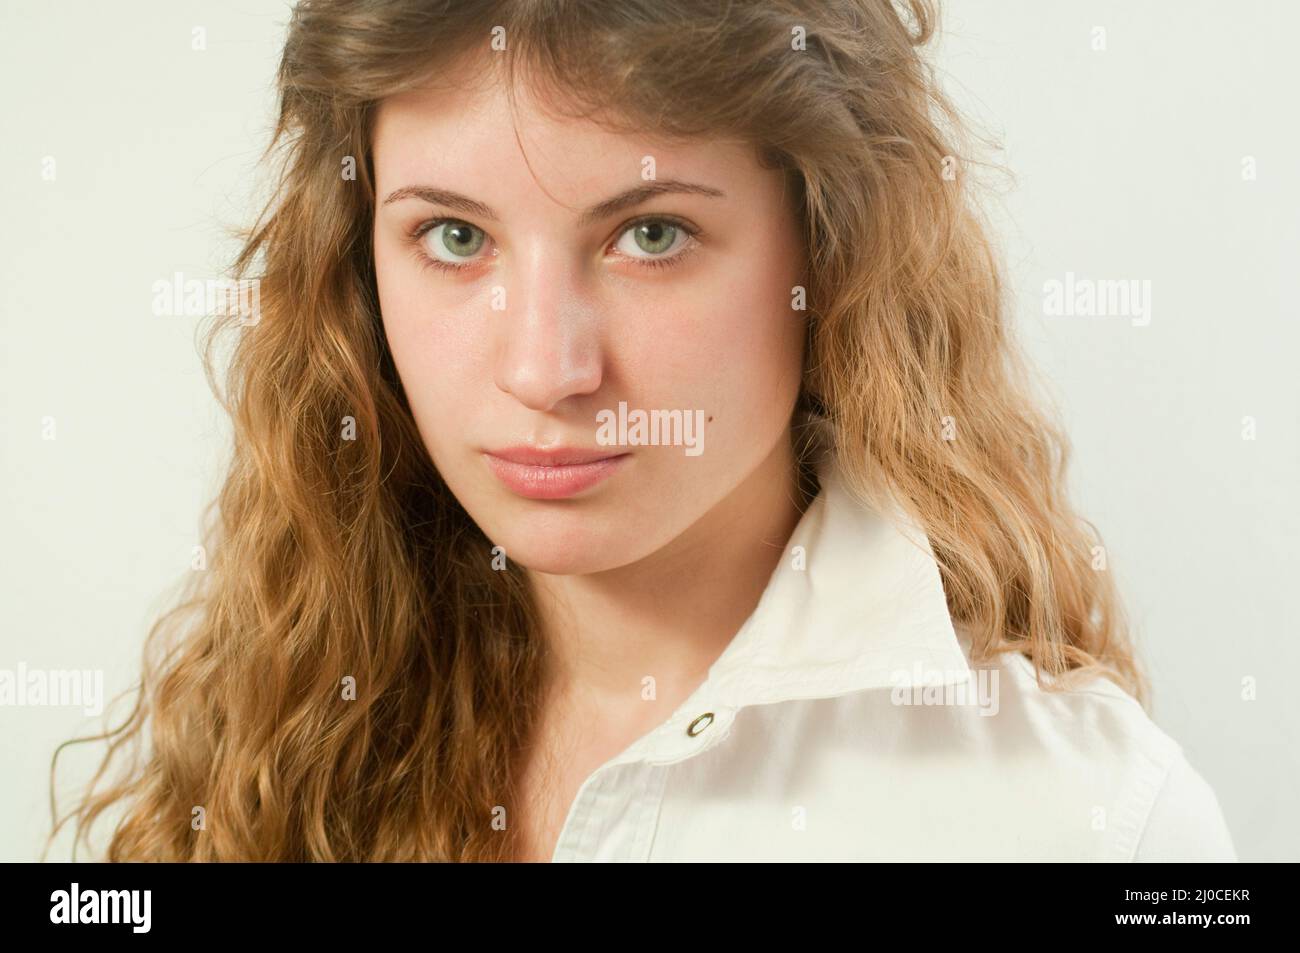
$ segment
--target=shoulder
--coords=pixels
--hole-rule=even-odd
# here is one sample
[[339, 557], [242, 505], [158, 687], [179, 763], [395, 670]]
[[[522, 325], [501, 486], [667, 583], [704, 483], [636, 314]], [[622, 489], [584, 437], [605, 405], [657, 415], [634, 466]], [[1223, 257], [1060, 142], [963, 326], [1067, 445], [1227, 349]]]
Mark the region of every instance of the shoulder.
[[[1031, 661], [1019, 653], [1007, 653], [980, 666], [998, 672], [1001, 718], [986, 719], [983, 731], [1013, 736], [1068, 778], [1081, 782], [1097, 801], [1097, 825], [1109, 828], [1107, 852], [1112, 859], [1138, 861], [1237, 861], [1235, 850], [1220, 806], [1211, 786], [1192, 766], [1182, 746], [1155, 723], [1138, 701], [1112, 680], [1099, 675], [1065, 689], [1041, 686]], [[969, 641], [962, 640], [963, 647], [969, 655]]]
[[1133, 859], [1140, 862], [1236, 862], [1238, 858], [1218, 800], [1212, 788], [1181, 753], [1171, 764], [1148, 817]]
[[[790, 806], [825, 825], [820, 841], [809, 832], [778, 840], [800, 855], [885, 860], [982, 861], [1048, 861], [1235, 860], [1231, 840], [1212, 790], [1190, 766], [1182, 750], [1119, 685], [1100, 677], [1065, 688], [1039, 684], [1031, 661], [1014, 652], [974, 664], [966, 651], [972, 679], [955, 679], [946, 671], [944, 684], [903, 691], [876, 685], [831, 695], [819, 694], [745, 708], [711, 749], [710, 758], [692, 759], [673, 784], [678, 795], [695, 795], [673, 821], [681, 825], [687, 812], [705, 819], [702, 803], [735, 812], [735, 801], [719, 796], [745, 779], [743, 796], [760, 802], [754, 823], [771, 835]], [[715, 818], [724, 828], [731, 816]]]

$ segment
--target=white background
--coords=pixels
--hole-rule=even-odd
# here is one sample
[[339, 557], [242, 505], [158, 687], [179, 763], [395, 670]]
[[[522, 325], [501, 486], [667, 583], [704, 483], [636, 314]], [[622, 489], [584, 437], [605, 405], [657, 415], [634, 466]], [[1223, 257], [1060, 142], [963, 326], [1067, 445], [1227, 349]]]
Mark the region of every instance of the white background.
[[[1300, 253], [1300, 154], [1294, 38], [1300, 30], [1300, 5], [1289, 2], [963, 0], [946, 4], [937, 64], [949, 93], [1004, 150], [989, 157], [1010, 170], [993, 205], [1023, 340], [1050, 384], [1075, 444], [1071, 484], [1083, 512], [1101, 529], [1153, 677], [1156, 719], [1216, 790], [1242, 860], [1299, 860], [1300, 706], [1289, 675], [1300, 667], [1300, 627], [1295, 606], [1300, 475], [1300, 311], [1294, 290]], [[246, 223], [264, 184], [255, 166], [272, 118], [272, 82], [290, 6], [277, 0], [130, 3], [5, 1], [0, 19], [0, 90], [5, 134], [0, 156], [0, 305], [3, 324], [0, 668], [103, 669], [110, 698], [132, 686], [144, 634], [188, 569], [202, 510], [219, 485], [228, 431], [201, 371], [195, 345], [199, 319], [153, 315], [151, 286], [160, 278], [219, 275], [236, 247], [224, 229]], [[48, 760], [59, 741], [101, 727], [76, 708], [0, 708], [0, 860], [36, 859], [48, 828]], [[1044, 315], [1043, 284], [1070, 272], [1081, 278], [1150, 280], [1152, 321]], [[64, 796], [96, 761], [85, 753], [61, 760]], [[190, 49], [195, 26], [206, 28], [207, 49]], [[56, 158], [57, 179], [41, 179], [44, 157]], [[1242, 179], [1244, 156], [1255, 157], [1257, 179]], [[42, 440], [44, 418], [56, 419], [57, 440]], [[1241, 437], [1247, 416], [1256, 419], [1256, 440]], [[1105, 28], [1106, 50], [1093, 50], [1095, 27]], [[1257, 682], [1257, 700], [1242, 700], [1247, 678]]]

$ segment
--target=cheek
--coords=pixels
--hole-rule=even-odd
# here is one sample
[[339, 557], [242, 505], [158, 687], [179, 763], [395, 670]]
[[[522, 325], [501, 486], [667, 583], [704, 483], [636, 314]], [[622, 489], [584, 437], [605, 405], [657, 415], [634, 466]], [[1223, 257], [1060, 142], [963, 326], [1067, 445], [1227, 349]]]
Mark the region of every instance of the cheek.
[[[730, 267], [713, 269], [665, 308], [672, 333], [647, 338], [648, 356], [644, 362], [648, 375], [669, 374], [687, 400], [717, 417], [718, 430], [729, 430], [728, 422], [751, 430], [758, 420], [784, 414], [797, 393], [802, 369], [804, 315], [791, 307], [791, 289], [796, 280], [792, 260], [778, 254], [739, 256]], [[771, 429], [786, 423], [782, 420], [763, 426]]]
[[428, 321], [422, 305], [417, 282], [413, 277], [414, 268], [402, 252], [401, 246], [384, 233], [377, 233], [375, 237], [375, 271], [379, 306], [385, 335], [400, 376], [409, 390], [413, 380], [408, 380], [408, 375], [418, 375], [423, 363], [419, 358]]
[[755, 386], [772, 388], [793, 369], [800, 368], [804, 322], [802, 314], [791, 307], [794, 278], [788, 261], [765, 261], [762, 267], [732, 276], [724, 293], [726, 302], [720, 309], [720, 331], [726, 338], [738, 364], [752, 368]]
[[451, 443], [457, 431], [456, 422], [468, 419], [456, 407], [471, 397], [469, 385], [479, 372], [474, 322], [466, 316], [475, 313], [462, 302], [447, 300], [446, 290], [438, 290], [423, 269], [406, 259], [401, 251], [377, 246], [375, 259], [377, 288], [383, 328], [395, 365], [418, 426], [430, 450]]

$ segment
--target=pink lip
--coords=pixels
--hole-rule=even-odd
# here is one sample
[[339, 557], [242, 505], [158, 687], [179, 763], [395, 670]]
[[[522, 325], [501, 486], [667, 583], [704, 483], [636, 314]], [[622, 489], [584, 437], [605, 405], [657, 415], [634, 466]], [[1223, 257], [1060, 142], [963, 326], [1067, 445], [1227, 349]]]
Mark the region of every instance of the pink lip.
[[522, 446], [483, 453], [487, 463], [499, 479], [516, 494], [531, 499], [560, 499], [573, 496], [598, 484], [610, 476], [630, 457], [630, 453], [614, 453], [566, 448], [543, 450]]

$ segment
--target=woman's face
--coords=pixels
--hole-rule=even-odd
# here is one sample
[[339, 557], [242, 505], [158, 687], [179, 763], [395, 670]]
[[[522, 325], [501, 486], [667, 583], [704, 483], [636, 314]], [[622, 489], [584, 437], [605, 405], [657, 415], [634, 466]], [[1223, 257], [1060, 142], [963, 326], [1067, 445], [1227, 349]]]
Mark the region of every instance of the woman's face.
[[665, 142], [651, 135], [617, 135], [590, 121], [550, 116], [522, 89], [513, 116], [503, 86], [499, 83], [470, 89], [420, 90], [386, 100], [377, 113], [373, 149], [377, 197], [373, 248], [383, 323], [399, 374], [431, 459], [465, 509], [508, 559], [545, 573], [589, 573], [633, 564], [683, 537], [709, 532], [708, 515], [749, 481], [779, 478], [802, 366], [803, 312], [792, 307], [793, 288], [803, 282], [799, 228], [777, 172], [762, 168], [750, 148], [720, 141]]

